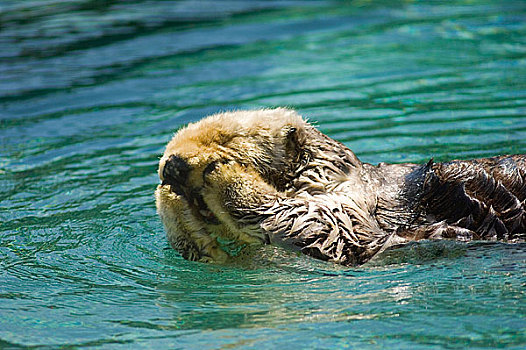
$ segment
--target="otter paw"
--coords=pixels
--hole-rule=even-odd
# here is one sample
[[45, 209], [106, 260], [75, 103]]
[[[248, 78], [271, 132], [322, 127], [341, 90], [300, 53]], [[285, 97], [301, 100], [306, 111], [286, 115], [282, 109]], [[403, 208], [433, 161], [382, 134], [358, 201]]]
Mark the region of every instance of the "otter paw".
[[214, 248], [208, 250], [206, 255], [201, 256], [198, 260], [199, 262], [212, 263], [223, 263], [227, 262], [229, 258], [228, 254], [218, 247], [214, 247]]

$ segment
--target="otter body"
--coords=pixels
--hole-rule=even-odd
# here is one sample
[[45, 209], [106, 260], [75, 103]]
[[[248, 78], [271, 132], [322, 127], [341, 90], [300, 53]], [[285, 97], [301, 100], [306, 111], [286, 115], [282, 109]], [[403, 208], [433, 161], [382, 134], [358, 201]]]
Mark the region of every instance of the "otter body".
[[229, 112], [210, 116], [179, 131], [169, 143], [159, 165], [160, 184], [156, 191], [157, 208], [171, 243], [187, 259], [205, 261], [225, 261], [236, 251], [246, 246], [272, 243], [289, 246], [313, 257], [346, 265], [362, 264], [389, 247], [421, 239], [496, 240], [511, 242], [524, 241], [526, 230], [525, 200], [526, 196], [526, 156], [518, 155], [442, 163], [412, 164], [380, 164], [376, 166], [361, 162], [347, 147], [321, 133], [291, 109]]

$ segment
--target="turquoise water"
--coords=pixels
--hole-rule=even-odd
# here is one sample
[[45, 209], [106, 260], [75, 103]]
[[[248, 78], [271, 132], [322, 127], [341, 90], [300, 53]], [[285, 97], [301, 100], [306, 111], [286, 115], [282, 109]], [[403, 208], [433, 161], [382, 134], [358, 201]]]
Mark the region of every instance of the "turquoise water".
[[0, 8], [0, 348], [120, 348], [271, 349], [277, 348], [442, 349], [524, 349], [526, 345], [526, 245], [438, 243], [420, 243], [389, 252], [377, 261], [358, 268], [344, 268], [267, 246], [251, 261], [222, 266], [185, 261], [168, 247], [154, 204], [153, 192], [157, 183], [156, 164], [166, 142], [180, 126], [220, 110], [280, 106], [294, 107], [329, 135], [347, 144], [366, 162], [419, 162], [526, 152], [526, 1], [457, 1], [431, 2], [393, 1], [116, 1], [2, 0]]

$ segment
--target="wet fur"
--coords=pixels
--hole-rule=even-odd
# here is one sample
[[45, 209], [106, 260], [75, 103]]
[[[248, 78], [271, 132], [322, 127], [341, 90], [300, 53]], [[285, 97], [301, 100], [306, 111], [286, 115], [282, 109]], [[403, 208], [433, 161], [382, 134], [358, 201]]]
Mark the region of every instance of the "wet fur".
[[526, 229], [525, 203], [526, 195], [526, 156], [520, 155], [441, 163], [413, 164], [380, 164], [376, 166], [360, 162], [351, 150], [320, 132], [291, 109], [230, 112], [210, 116], [179, 131], [169, 143], [159, 165], [159, 175], [162, 182], [156, 190], [157, 208], [172, 246], [188, 259], [206, 261], [227, 261], [232, 254], [224, 246], [235, 245], [241, 247], [270, 243], [288, 246], [311, 256], [345, 265], [362, 264], [390, 246], [423, 239], [498, 240], [510, 242], [524, 241]]

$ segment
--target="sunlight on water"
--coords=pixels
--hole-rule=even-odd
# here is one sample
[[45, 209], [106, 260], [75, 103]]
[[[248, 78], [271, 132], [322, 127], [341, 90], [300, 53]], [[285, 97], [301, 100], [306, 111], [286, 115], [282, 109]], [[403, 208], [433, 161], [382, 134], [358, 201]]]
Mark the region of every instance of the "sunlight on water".
[[497, 348], [520, 349], [526, 347], [526, 246], [443, 242], [416, 244], [391, 251], [363, 267], [347, 269], [273, 247], [264, 247], [254, 260], [221, 266], [186, 261], [169, 248], [155, 210], [153, 192], [158, 180], [155, 167], [165, 144], [180, 126], [221, 110], [283, 106], [294, 107], [324, 132], [348, 145], [365, 162], [419, 162], [526, 152], [526, 3], [519, 1], [171, 1], [5, 0], [0, 2], [0, 348], [48, 347], [97, 348], [311, 348], [432, 349]]

